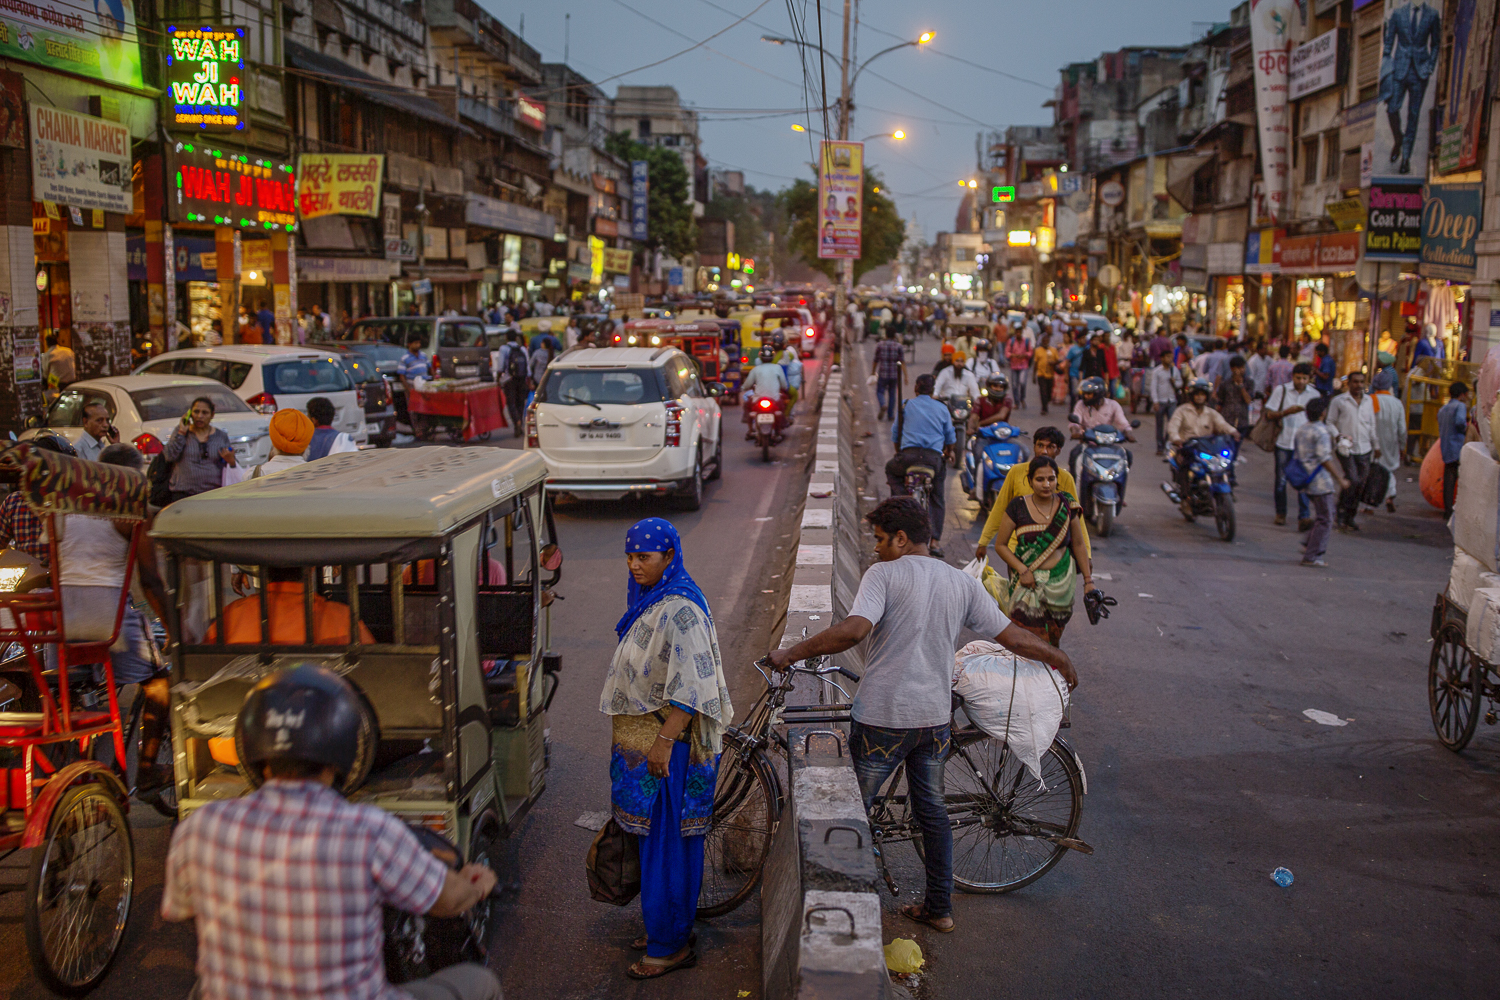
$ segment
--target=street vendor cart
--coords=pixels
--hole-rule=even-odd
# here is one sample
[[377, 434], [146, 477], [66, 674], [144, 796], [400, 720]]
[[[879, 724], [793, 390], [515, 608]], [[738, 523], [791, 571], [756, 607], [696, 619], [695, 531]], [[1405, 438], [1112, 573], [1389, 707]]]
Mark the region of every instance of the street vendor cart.
[[423, 383], [407, 394], [408, 411], [414, 436], [421, 440], [431, 440], [441, 428], [452, 441], [489, 440], [492, 431], [508, 426], [501, 401], [500, 388], [492, 381], [473, 379], [440, 379]]

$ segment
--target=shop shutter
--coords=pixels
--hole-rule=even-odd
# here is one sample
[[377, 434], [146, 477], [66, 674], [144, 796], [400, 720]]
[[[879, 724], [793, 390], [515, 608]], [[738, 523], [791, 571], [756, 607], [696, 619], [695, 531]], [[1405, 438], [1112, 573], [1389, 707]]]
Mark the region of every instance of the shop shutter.
[[1365, 95], [1366, 88], [1378, 87], [1381, 53], [1383, 5], [1370, 5], [1359, 13], [1356, 26], [1359, 36], [1357, 51], [1357, 75], [1356, 79], [1360, 100], [1368, 99]]

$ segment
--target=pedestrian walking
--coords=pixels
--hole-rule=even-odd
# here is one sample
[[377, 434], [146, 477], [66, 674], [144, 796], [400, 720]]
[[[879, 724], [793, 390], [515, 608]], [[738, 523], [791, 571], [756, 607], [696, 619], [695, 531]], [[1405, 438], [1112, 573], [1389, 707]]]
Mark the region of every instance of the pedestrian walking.
[[75, 354], [71, 348], [61, 344], [57, 333], [53, 332], [46, 335], [47, 350], [43, 355], [42, 369], [43, 379], [48, 389], [59, 392], [77, 380]]
[[237, 465], [228, 435], [222, 430], [211, 425], [216, 411], [214, 402], [204, 395], [193, 399], [189, 410], [169, 436], [163, 451], [163, 460], [172, 466], [168, 487], [171, 502], [219, 488], [223, 485], [223, 469]]
[[1336, 373], [1336, 366], [1327, 343], [1320, 340], [1315, 346], [1313, 352], [1314, 384], [1320, 393], [1327, 397], [1333, 395], [1333, 385]]
[[1252, 388], [1246, 376], [1247, 362], [1242, 356], [1236, 355], [1229, 358], [1226, 377], [1219, 381], [1215, 395], [1217, 408], [1226, 421], [1232, 425], [1243, 435], [1248, 433], [1250, 428], [1249, 413], [1252, 401]]
[[[1294, 453], [1296, 432], [1307, 420], [1305, 409], [1313, 399], [1320, 398], [1320, 394], [1311, 386], [1312, 368], [1310, 364], [1303, 362], [1294, 365], [1290, 382], [1281, 383], [1268, 395], [1265, 405], [1267, 418], [1279, 421], [1279, 430], [1275, 445], [1273, 493], [1275, 508], [1275, 525], [1285, 524], [1287, 511], [1287, 487], [1286, 468]], [[1310, 529], [1312, 522], [1312, 510], [1305, 491], [1298, 491], [1298, 530], [1304, 532]]]
[[1329, 403], [1323, 396], [1319, 395], [1307, 403], [1304, 410], [1306, 419], [1294, 435], [1294, 460], [1312, 475], [1300, 490], [1308, 499], [1314, 516], [1303, 547], [1302, 566], [1326, 567], [1325, 555], [1334, 517], [1337, 491], [1350, 485], [1336, 459], [1331, 433], [1325, 421]]
[[[1388, 366], [1377, 372], [1372, 380], [1371, 395], [1375, 411], [1377, 431], [1376, 441], [1380, 457], [1377, 461], [1388, 473], [1384, 502], [1388, 512], [1395, 513], [1396, 476], [1406, 449], [1407, 433], [1407, 419], [1405, 409], [1401, 402], [1393, 393], [1396, 380], [1394, 367]], [[1382, 352], [1378, 357], [1391, 358], [1389, 354]]]
[[1034, 350], [1031, 344], [1024, 335], [1021, 325], [1017, 324], [1004, 348], [1004, 356], [1010, 369], [1012, 393], [1020, 409], [1027, 409], [1026, 388]]
[[1326, 421], [1331, 431], [1339, 436], [1335, 446], [1346, 477], [1351, 484], [1339, 497], [1337, 525], [1349, 531], [1359, 530], [1354, 518], [1358, 511], [1360, 491], [1368, 473], [1372, 459], [1380, 458], [1373, 401], [1365, 392], [1363, 372], [1353, 371], [1346, 378], [1346, 391], [1335, 397], [1330, 404]]
[[1059, 646], [1062, 634], [1071, 617], [1075, 601], [1076, 575], [1082, 574], [1086, 593], [1093, 583], [1089, 544], [1082, 526], [1082, 509], [1074, 496], [1058, 489], [1060, 471], [1055, 459], [1037, 455], [1025, 468], [1032, 494], [1011, 500], [1000, 517], [995, 538], [1006, 540], [995, 549], [1011, 571], [999, 596], [1000, 607], [1015, 623], [1041, 637], [1054, 647]]
[[337, 430], [332, 425], [336, 417], [336, 407], [330, 399], [319, 396], [308, 400], [306, 411], [315, 428], [305, 454], [306, 460], [310, 462], [335, 454], [357, 452], [360, 448], [349, 434]]
[[306, 453], [316, 429], [312, 419], [299, 410], [288, 407], [277, 410], [273, 415], [269, 424], [269, 436], [273, 445], [267, 461], [255, 467], [250, 474], [250, 478], [260, 478], [285, 470], [299, 467], [307, 461]]
[[951, 744], [951, 690], [954, 653], [959, 635], [966, 628], [988, 637], [1018, 655], [1046, 663], [1061, 674], [1071, 690], [1078, 680], [1068, 655], [1006, 618], [978, 580], [940, 561], [925, 558], [927, 529], [925, 513], [910, 497], [890, 497], [865, 516], [874, 534], [877, 563], [865, 572], [847, 618], [792, 647], [771, 651], [769, 659], [778, 670], [811, 656], [839, 653], [869, 638], [863, 676], [851, 707], [850, 749], [854, 771], [867, 810], [895, 769], [904, 765], [911, 806], [921, 830], [926, 881], [925, 900], [900, 908], [902, 916], [947, 934], [955, 927], [951, 912], [953, 839], [942, 779]]
[[627, 609], [615, 626], [618, 642], [601, 692], [600, 711], [612, 720], [612, 742], [610, 769], [612, 815], [621, 828], [638, 837], [644, 934], [632, 946], [646, 954], [626, 970], [632, 979], [652, 979], [697, 964], [692, 932], [703, 875], [704, 839], [712, 819], [714, 791], [724, 729], [734, 718], [709, 601], [685, 568], [681, 538], [672, 523], [654, 516], [637, 522], [626, 534]]
[[1040, 413], [1047, 416], [1054, 392], [1054, 380], [1059, 359], [1057, 352], [1051, 348], [1052, 334], [1042, 333], [1032, 357], [1040, 399]]
[[1268, 376], [1270, 367], [1273, 363], [1268, 346], [1264, 340], [1258, 340], [1255, 345], [1253, 352], [1246, 362], [1246, 379], [1250, 385], [1252, 394], [1257, 394], [1264, 398], [1272, 388], [1269, 384]]
[[509, 331], [508, 341], [499, 352], [499, 369], [505, 396], [507, 410], [513, 429], [513, 437], [521, 437], [524, 432], [523, 421], [530, 374], [530, 359], [519, 331], [513, 328]]
[[1457, 490], [1461, 452], [1467, 435], [1468, 413], [1468, 386], [1463, 381], [1454, 381], [1449, 388], [1450, 400], [1438, 412], [1440, 452], [1444, 465], [1442, 494], [1445, 519], [1452, 518]]
[[876, 380], [876, 396], [880, 420], [895, 420], [904, 370], [902, 363], [904, 356], [904, 348], [896, 339], [893, 331], [888, 330], [885, 338], [875, 347], [872, 374]]
[[1291, 381], [1296, 362], [1291, 359], [1292, 350], [1290, 346], [1283, 344], [1278, 349], [1278, 357], [1267, 366], [1266, 375], [1266, 386], [1265, 393], [1268, 399], [1272, 389]]
[[1147, 389], [1156, 425], [1156, 452], [1158, 456], [1165, 455], [1167, 443], [1166, 425], [1176, 407], [1182, 387], [1182, 376], [1180, 371], [1172, 365], [1170, 351], [1165, 351], [1155, 357], [1154, 364], [1148, 374]]

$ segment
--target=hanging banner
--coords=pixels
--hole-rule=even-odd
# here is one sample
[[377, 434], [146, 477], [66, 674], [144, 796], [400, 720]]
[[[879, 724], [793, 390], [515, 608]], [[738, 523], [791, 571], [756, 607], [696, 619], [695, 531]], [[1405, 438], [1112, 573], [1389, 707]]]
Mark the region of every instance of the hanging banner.
[[1258, 130], [1261, 155], [1265, 218], [1272, 223], [1284, 220], [1287, 216], [1290, 139], [1288, 112], [1288, 87], [1290, 30], [1298, 9], [1297, 0], [1251, 0], [1251, 35]]
[[1427, 187], [1422, 219], [1420, 255], [1420, 273], [1426, 277], [1439, 278], [1465, 283], [1473, 283], [1476, 271], [1475, 240], [1479, 231], [1482, 214], [1482, 183], [1458, 183], [1454, 184], [1431, 184]]
[[1438, 170], [1444, 173], [1473, 168], [1480, 160], [1480, 137], [1484, 124], [1486, 86], [1496, 10], [1495, 3], [1476, 0], [1459, 0], [1453, 24], [1453, 45], [1441, 134]]
[[648, 227], [649, 163], [642, 159], [631, 163], [631, 238], [640, 241], [647, 239]]
[[1384, 114], [1377, 114], [1374, 142], [1374, 177], [1379, 180], [1423, 179], [1427, 176], [1431, 117], [1437, 86], [1431, 79], [1438, 64], [1442, 40], [1441, 11], [1424, 0], [1385, 0], [1378, 99]]
[[381, 214], [381, 191], [384, 156], [380, 154], [302, 154], [298, 161], [297, 200], [300, 215], [304, 220], [326, 215], [347, 215], [377, 217]]
[[1388, 180], [1377, 178], [1371, 182], [1366, 227], [1365, 259], [1385, 261], [1416, 261], [1419, 257], [1423, 208], [1423, 181], [1406, 179]]
[[863, 142], [823, 141], [819, 174], [819, 225], [818, 258], [823, 259], [857, 259], [861, 257], [863, 165]]
[[0, 0], [0, 59], [23, 61], [128, 87], [143, 88], [141, 49], [136, 27], [135, 0], [105, 0], [93, 4], [50, 2], [43, 0]]
[[46, 105], [31, 103], [32, 176], [33, 200], [63, 203], [75, 209], [89, 208], [128, 214], [132, 211], [131, 140], [129, 129], [118, 123], [65, 111]]

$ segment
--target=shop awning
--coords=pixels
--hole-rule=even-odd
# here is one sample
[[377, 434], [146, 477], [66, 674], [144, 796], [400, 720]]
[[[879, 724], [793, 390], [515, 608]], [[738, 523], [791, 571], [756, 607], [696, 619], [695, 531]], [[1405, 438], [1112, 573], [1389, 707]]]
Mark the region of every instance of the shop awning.
[[330, 84], [355, 91], [371, 101], [413, 115], [426, 121], [472, 135], [478, 135], [473, 130], [457, 121], [436, 102], [426, 97], [399, 89], [372, 76], [361, 72], [341, 60], [323, 54], [288, 39], [284, 41], [284, 55], [289, 64]]

